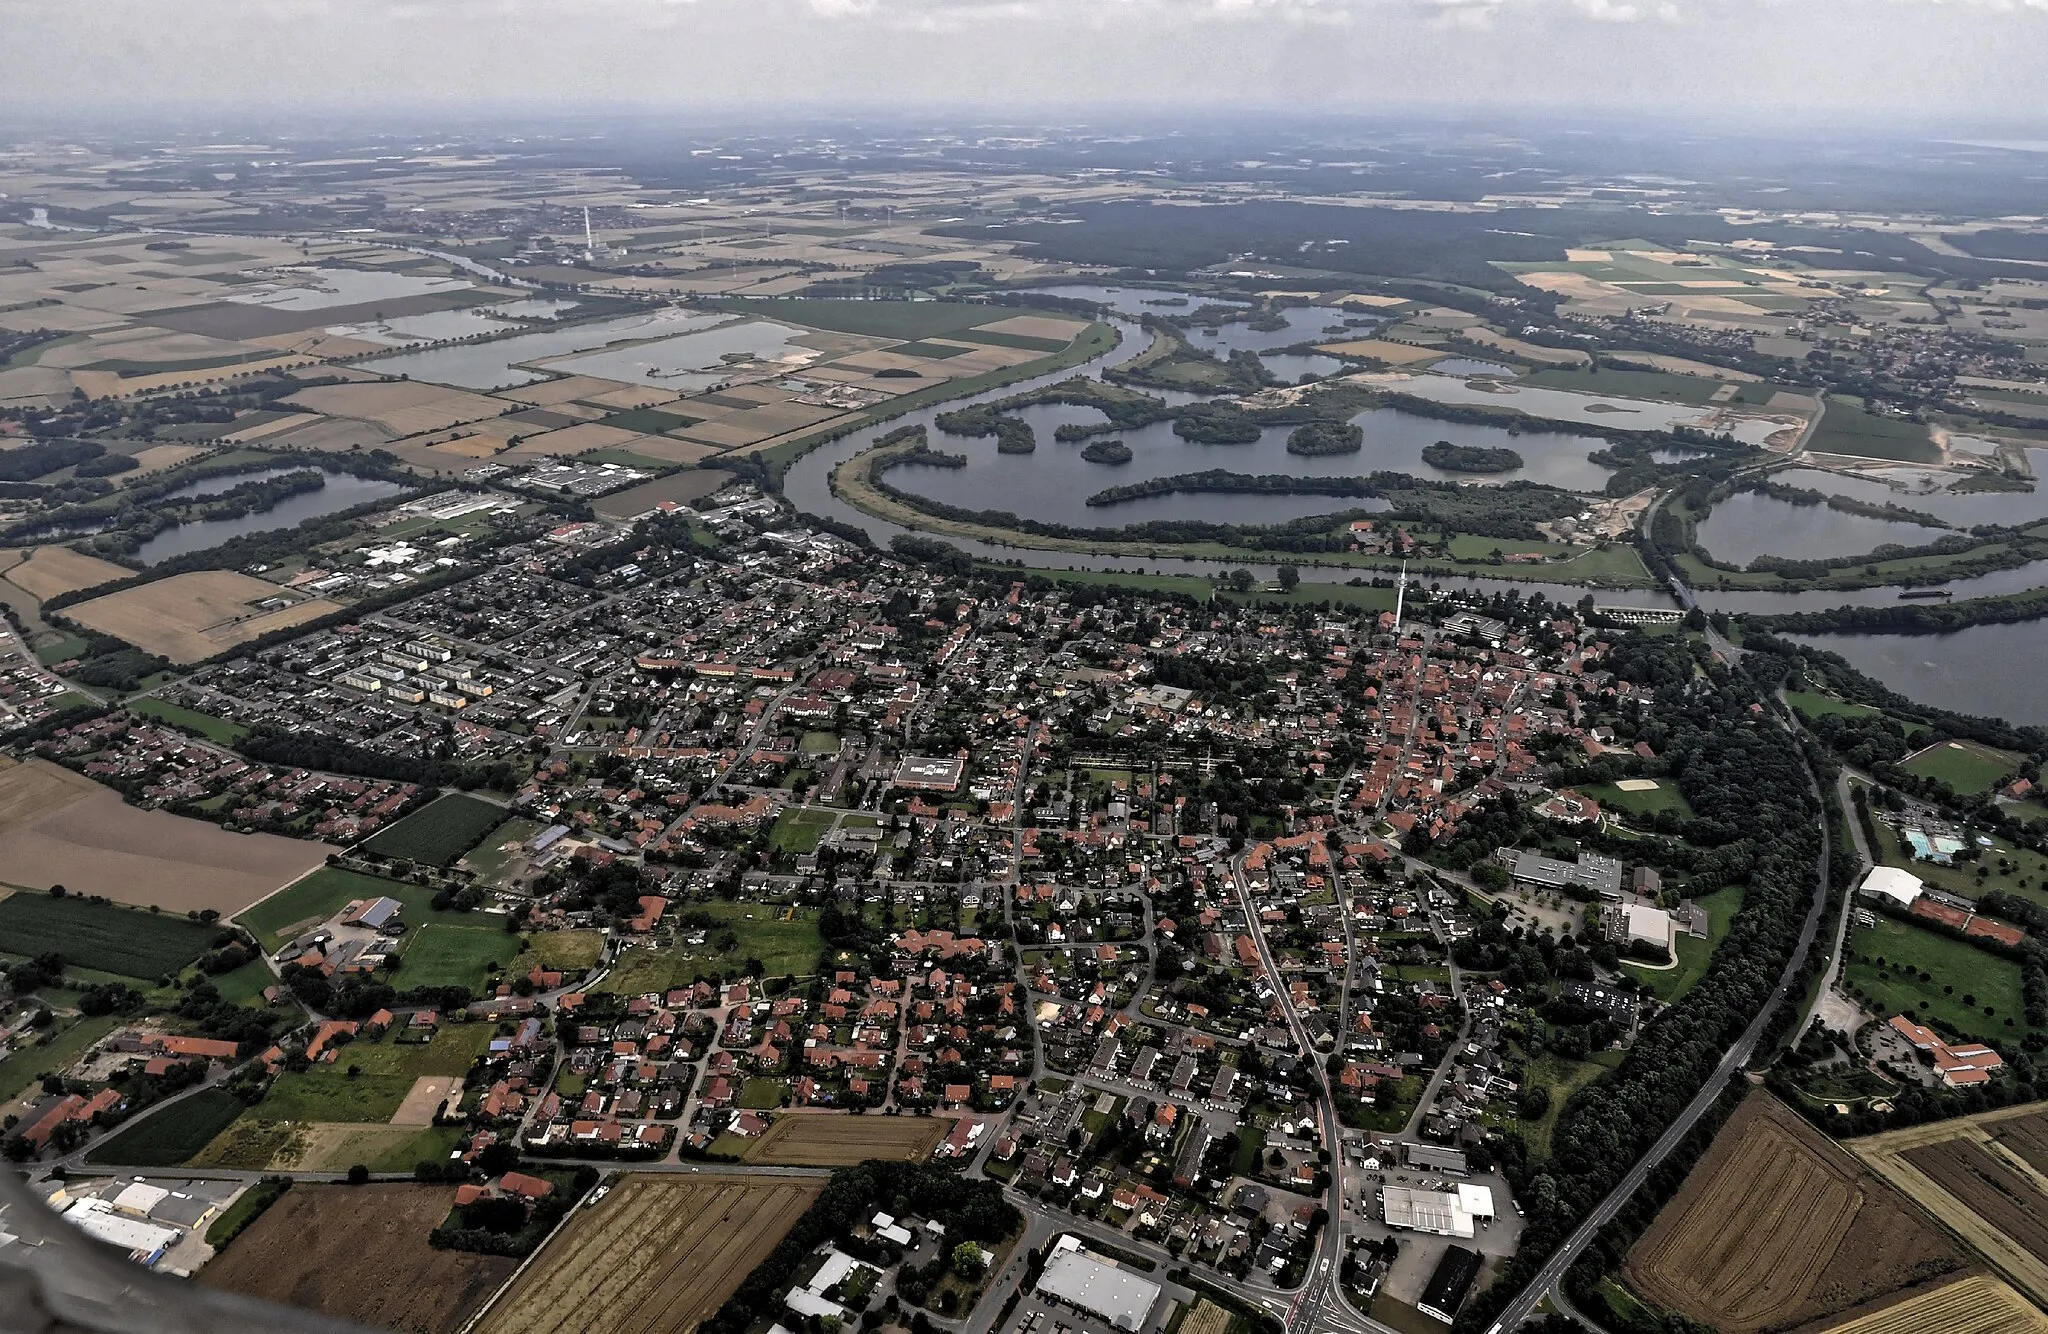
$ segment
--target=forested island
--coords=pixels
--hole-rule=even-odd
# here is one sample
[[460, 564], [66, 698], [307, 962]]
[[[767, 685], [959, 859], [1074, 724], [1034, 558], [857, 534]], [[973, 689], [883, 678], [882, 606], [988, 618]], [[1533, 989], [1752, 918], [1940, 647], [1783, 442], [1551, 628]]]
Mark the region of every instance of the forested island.
[[1460, 445], [1447, 440], [1439, 440], [1425, 447], [1421, 454], [1423, 461], [1433, 467], [1446, 471], [1481, 474], [1503, 473], [1521, 468], [1525, 461], [1518, 451], [1510, 448]]
[[1110, 465], [1120, 465], [1130, 463], [1134, 454], [1122, 439], [1094, 440], [1082, 449], [1081, 456], [1087, 462]]
[[1363, 428], [1351, 422], [1318, 420], [1301, 425], [1289, 435], [1286, 448], [1290, 454], [1312, 457], [1358, 452], [1362, 448]]

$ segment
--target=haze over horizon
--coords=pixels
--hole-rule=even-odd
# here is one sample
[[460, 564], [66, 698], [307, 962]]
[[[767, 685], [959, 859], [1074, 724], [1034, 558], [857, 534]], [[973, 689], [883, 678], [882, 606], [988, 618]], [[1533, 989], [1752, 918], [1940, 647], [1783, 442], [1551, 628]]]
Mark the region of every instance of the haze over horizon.
[[2022, 124], [2042, 117], [2027, 93], [2048, 53], [2047, 0], [667, 0], [93, 0], [0, 0], [0, 14], [18, 49], [37, 52], [0, 91], [0, 110], [57, 116], [148, 107], [287, 109], [683, 107], [1179, 107], [1329, 112], [1538, 108], [1863, 122], [1904, 116], [1920, 123]]

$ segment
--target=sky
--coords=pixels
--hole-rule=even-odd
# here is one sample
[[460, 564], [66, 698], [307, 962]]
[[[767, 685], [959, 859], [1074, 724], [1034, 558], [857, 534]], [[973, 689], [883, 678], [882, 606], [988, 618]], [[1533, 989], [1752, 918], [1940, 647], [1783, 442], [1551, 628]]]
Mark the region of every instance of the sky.
[[2048, 116], [2039, 81], [2048, 64], [2048, 0], [0, 0], [0, 25], [8, 50], [0, 107], [61, 115], [155, 105], [399, 109], [426, 107], [1000, 108], [1241, 107], [1297, 112], [1514, 107], [1812, 119], [2022, 124]]

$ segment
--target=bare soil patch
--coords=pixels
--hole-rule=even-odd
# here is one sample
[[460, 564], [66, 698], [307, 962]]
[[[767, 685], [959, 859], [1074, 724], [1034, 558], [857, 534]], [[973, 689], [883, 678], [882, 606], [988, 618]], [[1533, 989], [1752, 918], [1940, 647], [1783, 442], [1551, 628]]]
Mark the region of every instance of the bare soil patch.
[[684, 1178], [649, 1175], [628, 1176], [596, 1208], [582, 1208], [481, 1322], [480, 1334], [688, 1334], [719, 1308], [757, 1264], [769, 1254], [820, 1191], [823, 1182], [808, 1178], [720, 1177], [708, 1174]]
[[1626, 1258], [1623, 1276], [1644, 1297], [1733, 1334], [1779, 1329], [1837, 1314], [1876, 1298], [1966, 1266], [1966, 1256], [1881, 1182], [1774, 1098], [1758, 1092], [1748, 1098]]
[[114, 792], [46, 761], [36, 760], [0, 773], [0, 878], [37, 890], [61, 883], [73, 892], [178, 912], [211, 908], [225, 914], [236, 912], [322, 863], [331, 845], [264, 834], [238, 835], [206, 822], [129, 806]]
[[461, 1086], [462, 1078], [454, 1076], [419, 1076], [396, 1112], [392, 1115], [390, 1123], [394, 1126], [427, 1126], [433, 1123], [434, 1114], [450, 1093]]
[[28, 550], [25, 559], [8, 571], [7, 579], [41, 601], [66, 593], [132, 577], [134, 572], [124, 567], [59, 546], [44, 546]]
[[854, 1116], [826, 1113], [793, 1113], [784, 1115], [745, 1152], [747, 1163], [786, 1166], [845, 1166], [871, 1159], [891, 1159], [922, 1163], [953, 1128], [951, 1118]]
[[198, 1275], [202, 1285], [413, 1334], [451, 1334], [517, 1269], [517, 1260], [429, 1247], [427, 1236], [452, 1207], [452, 1187], [379, 1184], [358, 1187], [300, 1184], [283, 1196]]
[[233, 571], [195, 571], [100, 597], [70, 607], [66, 613], [75, 621], [182, 664], [200, 661], [269, 632], [309, 621], [341, 609], [339, 604], [319, 598], [269, 610], [259, 610], [257, 604], [282, 596], [277, 586]]

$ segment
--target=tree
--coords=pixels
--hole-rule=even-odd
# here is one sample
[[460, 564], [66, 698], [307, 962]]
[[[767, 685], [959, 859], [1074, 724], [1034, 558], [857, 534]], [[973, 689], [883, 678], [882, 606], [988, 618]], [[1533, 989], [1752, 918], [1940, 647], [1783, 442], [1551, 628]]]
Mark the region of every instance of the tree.
[[366, 1165], [358, 1163], [350, 1166], [347, 1170], [346, 1175], [347, 1183], [353, 1186], [358, 1186], [367, 1184], [370, 1178], [370, 1171]]
[[986, 1258], [978, 1245], [972, 1241], [962, 1243], [954, 1248], [951, 1259], [953, 1271], [965, 1279], [973, 1279], [979, 1277], [986, 1265]]
[[1278, 570], [1278, 581], [1282, 592], [1292, 593], [1298, 585], [1301, 577], [1299, 567], [1291, 563], [1279, 565]]

